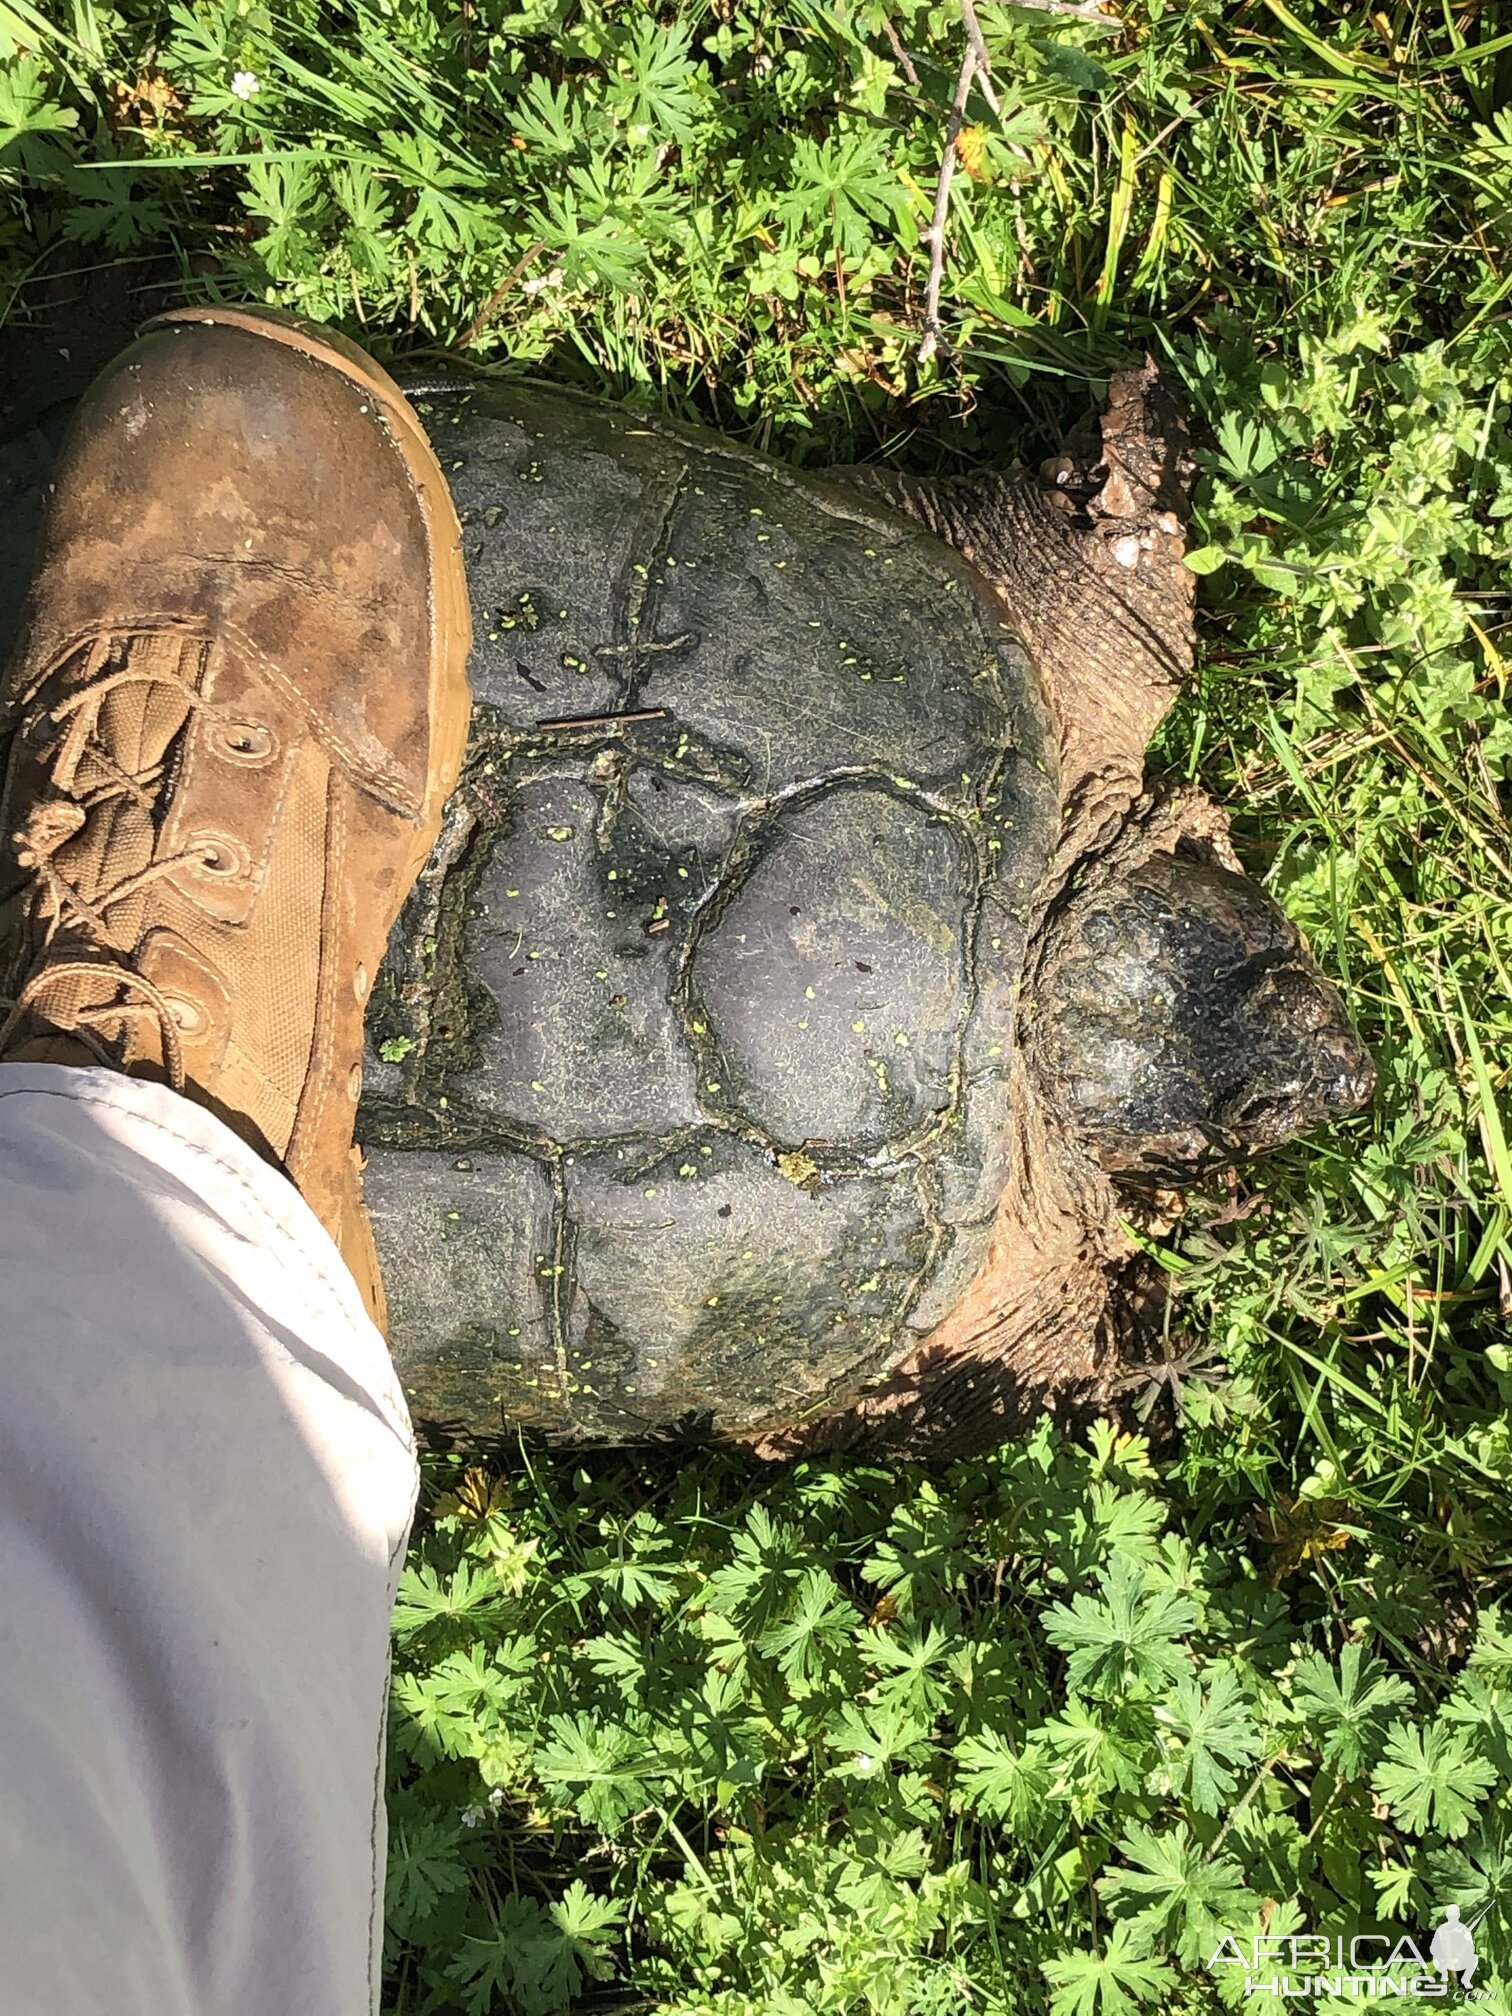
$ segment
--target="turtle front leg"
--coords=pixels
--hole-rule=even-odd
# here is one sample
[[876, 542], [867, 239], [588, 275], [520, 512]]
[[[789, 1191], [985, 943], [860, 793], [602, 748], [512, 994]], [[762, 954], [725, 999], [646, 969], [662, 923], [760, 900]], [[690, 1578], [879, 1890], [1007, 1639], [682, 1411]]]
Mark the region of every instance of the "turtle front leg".
[[1195, 464], [1181, 410], [1148, 359], [1143, 367], [1115, 374], [1099, 422], [1038, 471], [985, 472], [949, 479], [916, 478], [875, 467], [846, 469], [844, 479], [921, 522], [962, 553], [995, 586], [1044, 679], [1059, 727], [1065, 824], [1057, 864], [1066, 868], [1110, 838], [1142, 790], [1145, 749], [1193, 663], [1193, 578], [1184, 565], [1186, 519]]

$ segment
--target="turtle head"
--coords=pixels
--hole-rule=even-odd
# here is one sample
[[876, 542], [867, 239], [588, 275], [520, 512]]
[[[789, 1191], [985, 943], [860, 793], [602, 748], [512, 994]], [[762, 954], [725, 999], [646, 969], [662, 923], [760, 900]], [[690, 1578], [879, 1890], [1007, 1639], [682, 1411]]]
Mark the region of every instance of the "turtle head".
[[1316, 965], [1296, 929], [1258, 885], [1205, 859], [1158, 853], [1099, 889], [1080, 895], [1060, 920], [1042, 968], [1033, 1046], [1050, 1101], [1070, 1115], [1103, 1168], [1128, 1180], [1181, 1183], [1250, 1157], [1360, 1108], [1374, 1091], [1375, 1074], [1337, 991]]

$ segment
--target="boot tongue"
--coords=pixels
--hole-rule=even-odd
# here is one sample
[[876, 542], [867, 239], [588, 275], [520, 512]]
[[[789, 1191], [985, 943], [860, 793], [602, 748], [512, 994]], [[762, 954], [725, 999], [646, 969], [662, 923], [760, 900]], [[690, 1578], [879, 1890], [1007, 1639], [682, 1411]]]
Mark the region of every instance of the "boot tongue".
[[[155, 779], [187, 719], [191, 700], [181, 684], [184, 644], [176, 635], [145, 635], [121, 641], [104, 666], [93, 665], [64, 698], [78, 710], [66, 715], [62, 748], [43, 753], [53, 758], [52, 793], [90, 810], [52, 855], [57, 870], [88, 905], [150, 865], [155, 847], [162, 785]], [[110, 944], [129, 952], [140, 934], [147, 898], [145, 891], [105, 913]], [[66, 927], [55, 942], [61, 948], [78, 939], [98, 944], [98, 932]], [[128, 671], [134, 675], [95, 697], [88, 689]]]
[[3, 905], [30, 914], [30, 961], [15, 975], [15, 999], [25, 1010], [0, 1017], [8, 1059], [88, 1065], [121, 1048], [142, 1016], [132, 975], [151, 891], [149, 883], [133, 892], [128, 885], [153, 864], [171, 754], [194, 702], [183, 637], [170, 633], [98, 638], [74, 654], [49, 681], [15, 745], [21, 768], [15, 797], [29, 807], [7, 850], [22, 877]]

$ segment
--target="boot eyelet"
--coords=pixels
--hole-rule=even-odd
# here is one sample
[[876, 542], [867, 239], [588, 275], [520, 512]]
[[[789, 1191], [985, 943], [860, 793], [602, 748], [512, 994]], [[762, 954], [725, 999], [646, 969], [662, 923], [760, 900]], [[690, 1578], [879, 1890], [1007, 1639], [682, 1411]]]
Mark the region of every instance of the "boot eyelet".
[[209, 1017], [204, 1008], [187, 997], [169, 994], [164, 996], [168, 1012], [180, 1034], [191, 1039], [197, 1038], [205, 1033], [209, 1026]]
[[196, 835], [192, 844], [198, 855], [198, 864], [202, 872], [218, 880], [233, 880], [245, 878], [249, 871], [249, 862], [242, 849], [227, 836], [207, 833]]
[[254, 721], [233, 720], [214, 723], [208, 737], [213, 750], [224, 760], [251, 767], [267, 764], [276, 753], [277, 742], [273, 732], [264, 724]]
[[369, 975], [365, 965], [359, 964], [356, 969], [353, 982], [355, 998], [360, 1002], [366, 999], [370, 984]]

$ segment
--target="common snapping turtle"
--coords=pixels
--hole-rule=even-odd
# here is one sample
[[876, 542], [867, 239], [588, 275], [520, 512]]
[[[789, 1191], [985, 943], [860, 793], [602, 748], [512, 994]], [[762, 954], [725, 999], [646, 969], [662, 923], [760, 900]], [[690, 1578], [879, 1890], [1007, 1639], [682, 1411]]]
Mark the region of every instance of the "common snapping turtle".
[[397, 930], [372, 1005], [362, 1135], [396, 1356], [417, 1415], [487, 1431], [518, 1421], [565, 1440], [616, 1441], [697, 1429], [777, 1452], [872, 1439], [909, 1451], [985, 1444], [1057, 1398], [1095, 1398], [1108, 1381], [1103, 1319], [1111, 1272], [1127, 1252], [1114, 1183], [1180, 1184], [1358, 1107], [1373, 1081], [1342, 1004], [1274, 903], [1237, 871], [1221, 817], [1195, 793], [1145, 794], [1143, 752], [1191, 661], [1190, 577], [1180, 562], [1189, 462], [1180, 421], [1149, 368], [1115, 379], [1100, 430], [1045, 470], [928, 483], [866, 470], [800, 476], [711, 435], [518, 383], [436, 389], [420, 404], [458, 503], [475, 620], [473, 742], [439, 847]]
[[367, 1186], [389, 1287], [393, 1341], [418, 1413], [606, 1441], [696, 1426], [778, 1451], [876, 1434], [907, 1447], [991, 1440], [1053, 1394], [1096, 1391], [1107, 1272], [1124, 1250], [1112, 1180], [1173, 1183], [1263, 1149], [1363, 1101], [1372, 1078], [1341, 1003], [1273, 902], [1237, 872], [1220, 819], [1200, 798], [1143, 796], [1143, 751], [1190, 661], [1190, 577], [1180, 563], [1188, 461], [1179, 423], [1149, 370], [1117, 379], [1097, 438], [1046, 472], [925, 485], [864, 470], [820, 480], [776, 467], [715, 437], [524, 386], [476, 388], [422, 402], [461, 515], [476, 627], [474, 743], [439, 852], [399, 931], [371, 1022]]

